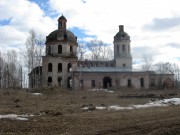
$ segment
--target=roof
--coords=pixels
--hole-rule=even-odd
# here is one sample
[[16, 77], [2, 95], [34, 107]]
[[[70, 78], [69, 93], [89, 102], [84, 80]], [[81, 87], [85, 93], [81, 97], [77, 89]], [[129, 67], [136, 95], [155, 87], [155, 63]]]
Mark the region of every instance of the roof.
[[132, 72], [132, 69], [131, 68], [127, 68], [113, 67], [78, 67], [76, 71], [79, 72]]
[[58, 20], [63, 19], [61, 20], [66, 20], [67, 22], [67, 20], [62, 14], [61, 18], [60, 16]]
[[58, 29], [54, 31], [49, 34], [46, 38], [46, 42], [53, 41], [58, 41], [56, 40], [61, 41], [65, 41], [63, 40], [69, 41], [73, 43], [77, 43], [77, 39], [74, 34], [70, 31], [65, 29]]
[[114, 37], [114, 41], [125, 40], [130, 40], [130, 36], [125, 32], [124, 31], [124, 26], [122, 25], [119, 26], [119, 31]]

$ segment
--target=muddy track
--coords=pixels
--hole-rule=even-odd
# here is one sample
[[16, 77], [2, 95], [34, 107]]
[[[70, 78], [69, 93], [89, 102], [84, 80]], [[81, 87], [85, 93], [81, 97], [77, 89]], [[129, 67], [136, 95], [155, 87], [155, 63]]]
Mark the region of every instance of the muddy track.
[[161, 135], [179, 135], [180, 133], [180, 117], [176, 117], [174, 118], [168, 118], [161, 120], [155, 121], [151, 121], [138, 123], [135, 125], [128, 126], [124, 127], [123, 126], [115, 129], [110, 129], [98, 131], [96, 133], [88, 134], [89, 135], [111, 135], [109, 134], [114, 135], [152, 135], [156, 134]]

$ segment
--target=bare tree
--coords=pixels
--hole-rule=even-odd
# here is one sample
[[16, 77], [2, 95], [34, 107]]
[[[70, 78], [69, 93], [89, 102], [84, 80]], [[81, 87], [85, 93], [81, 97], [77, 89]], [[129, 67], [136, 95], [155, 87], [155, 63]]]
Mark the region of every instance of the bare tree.
[[29, 72], [35, 67], [35, 51], [36, 37], [35, 31], [32, 29], [31, 31], [30, 29], [29, 35], [26, 41], [26, 46], [25, 61], [26, 65], [28, 69], [28, 73]]
[[84, 55], [86, 52], [87, 51], [84, 44], [80, 44], [77, 49], [77, 55], [79, 59], [80, 60], [84, 60]]
[[19, 72], [19, 67], [20, 65], [18, 59], [18, 55], [16, 51], [14, 50], [10, 50], [3, 54], [4, 58], [2, 58], [1, 54], [0, 57], [0, 88], [15, 88], [20, 87], [19, 73], [18, 70]]
[[100, 56], [102, 49], [103, 42], [100, 40], [94, 39], [96, 40], [91, 40], [91, 42], [87, 44], [87, 47], [91, 54], [91, 59], [94, 60], [99, 60], [100, 58]]
[[153, 70], [153, 66], [155, 66], [153, 64], [154, 60], [152, 56], [144, 55], [143, 56], [141, 68], [142, 71], [149, 71]]
[[109, 45], [103, 44], [102, 47], [101, 56], [101, 60], [105, 61], [108, 60], [112, 60], [113, 58], [113, 51], [111, 46]]

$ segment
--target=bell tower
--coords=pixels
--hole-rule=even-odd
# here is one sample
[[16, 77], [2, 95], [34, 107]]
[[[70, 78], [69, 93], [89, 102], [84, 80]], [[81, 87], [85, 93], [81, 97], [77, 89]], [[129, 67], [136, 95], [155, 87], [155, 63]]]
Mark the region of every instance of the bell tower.
[[67, 19], [62, 15], [63, 16], [59, 17], [58, 22], [58, 29], [66, 29], [66, 25]]
[[130, 36], [125, 32], [124, 31], [124, 26], [122, 25], [119, 26], [119, 31], [114, 37], [114, 59], [116, 63], [116, 67], [120, 67], [132, 69], [132, 59], [131, 55], [130, 40]]

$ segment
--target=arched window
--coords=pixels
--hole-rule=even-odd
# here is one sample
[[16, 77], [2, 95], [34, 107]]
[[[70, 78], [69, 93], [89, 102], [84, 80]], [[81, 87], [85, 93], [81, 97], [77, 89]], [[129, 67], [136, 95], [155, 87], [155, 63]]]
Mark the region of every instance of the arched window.
[[48, 46], [48, 49], [47, 52], [49, 56], [51, 53], [51, 46]]
[[119, 56], [119, 45], [117, 45], [117, 53]]
[[123, 67], [126, 67], [126, 64], [124, 62]]
[[58, 86], [62, 86], [62, 78], [60, 77], [58, 77]]
[[140, 82], [141, 87], [144, 87], [144, 79], [142, 78], [141, 77]]
[[59, 29], [62, 28], [62, 22], [60, 20], [59, 23], [58, 27]]
[[73, 54], [73, 48], [74, 47], [70, 46], [70, 54]]
[[52, 84], [52, 77], [48, 77], [48, 86], [51, 86]]
[[49, 63], [48, 66], [48, 72], [52, 72], [52, 63]]
[[126, 80], [128, 81], [128, 87], [131, 87], [131, 79]]
[[58, 45], [58, 54], [62, 54], [62, 45]]
[[72, 67], [71, 63], [68, 63], [67, 70], [68, 72], [72, 71]]
[[125, 45], [122, 45], [122, 51], [125, 52]]
[[64, 38], [65, 42], [67, 39], [67, 35], [65, 33]]
[[62, 63], [59, 63], [58, 66], [58, 72], [62, 72]]

